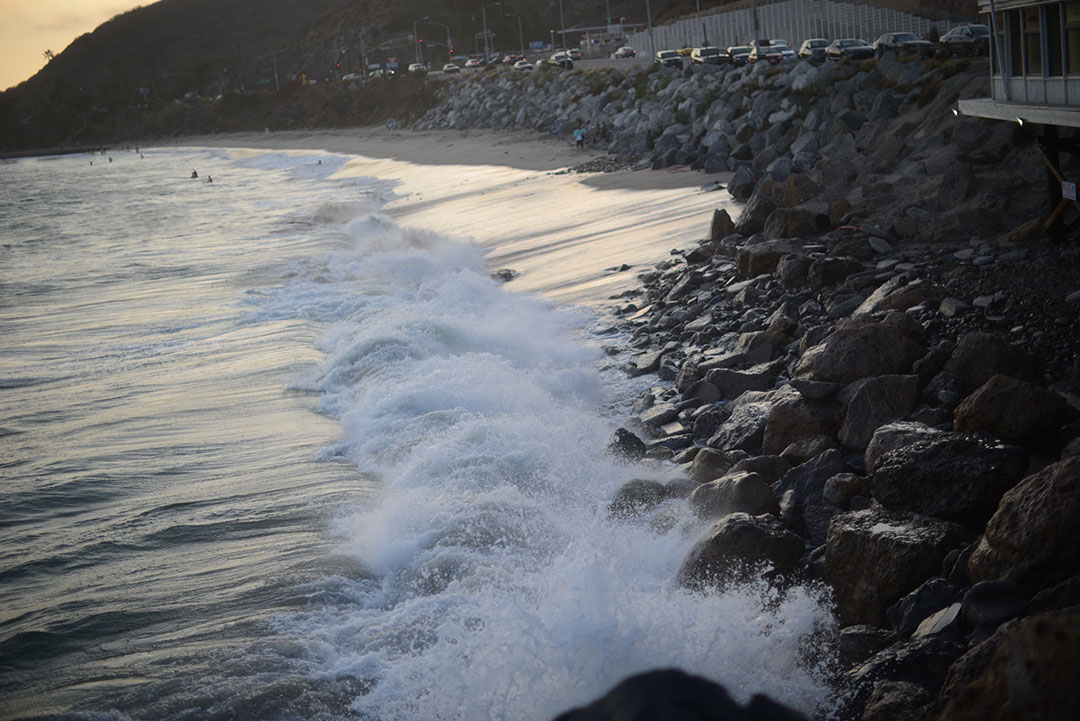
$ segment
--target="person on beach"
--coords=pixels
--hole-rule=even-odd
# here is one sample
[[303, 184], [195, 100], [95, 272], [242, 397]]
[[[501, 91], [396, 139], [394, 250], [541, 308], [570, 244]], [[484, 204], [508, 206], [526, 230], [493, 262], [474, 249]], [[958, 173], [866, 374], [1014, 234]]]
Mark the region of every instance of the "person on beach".
[[582, 128], [577, 128], [573, 132], [574, 137], [576, 145], [576, 149], [583, 149], [584, 145], [584, 136], [585, 132]]
[[192, 173], [190, 177], [193, 179], [198, 178], [198, 176], [197, 171], [193, 169]]

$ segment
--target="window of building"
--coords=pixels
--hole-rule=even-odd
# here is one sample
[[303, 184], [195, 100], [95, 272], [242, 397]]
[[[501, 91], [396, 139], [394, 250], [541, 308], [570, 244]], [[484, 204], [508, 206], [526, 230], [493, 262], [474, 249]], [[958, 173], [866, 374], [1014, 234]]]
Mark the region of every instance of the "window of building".
[[1046, 23], [1046, 43], [1048, 56], [1047, 61], [1047, 75], [1053, 77], [1059, 77], [1063, 75], [1062, 36], [1062, 23], [1061, 19], [1062, 9], [1060, 4], [1045, 5]]
[[1023, 75], [1022, 32], [1022, 18], [1019, 10], [1012, 10], [1005, 13], [1005, 21], [1007, 38], [1006, 45], [1008, 52], [1006, 56], [1007, 70], [1009, 76]]
[[1025, 41], [1025, 55], [1024, 74], [1041, 76], [1043, 72], [1042, 63], [1042, 48], [1040, 20], [1040, 7], [1030, 7], [1022, 9], [1023, 17], [1023, 26]]
[[1063, 4], [1064, 16], [1064, 32], [1066, 48], [1066, 73], [1071, 74], [1080, 74], [1080, 2], [1067, 2]]

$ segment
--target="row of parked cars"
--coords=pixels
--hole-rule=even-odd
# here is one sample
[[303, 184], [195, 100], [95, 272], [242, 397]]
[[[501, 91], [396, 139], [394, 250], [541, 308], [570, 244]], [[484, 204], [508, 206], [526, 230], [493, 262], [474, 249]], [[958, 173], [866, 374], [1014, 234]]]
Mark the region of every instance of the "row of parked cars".
[[745, 45], [732, 46], [725, 48], [710, 46], [691, 49], [658, 51], [653, 59], [657, 65], [682, 68], [684, 55], [688, 52], [691, 64], [744, 66], [764, 62], [776, 64], [786, 59], [799, 59], [815, 62], [848, 59], [856, 60], [882, 56], [885, 52], [912, 53], [927, 57], [942, 53], [949, 56], [964, 55], [987, 55], [989, 48], [989, 28], [985, 25], [974, 25], [957, 26], [941, 37], [937, 43], [927, 41], [910, 32], [895, 32], [885, 33], [872, 43], [856, 38], [835, 39], [813, 38], [805, 40], [796, 52], [789, 41], [780, 39], [758, 40]]

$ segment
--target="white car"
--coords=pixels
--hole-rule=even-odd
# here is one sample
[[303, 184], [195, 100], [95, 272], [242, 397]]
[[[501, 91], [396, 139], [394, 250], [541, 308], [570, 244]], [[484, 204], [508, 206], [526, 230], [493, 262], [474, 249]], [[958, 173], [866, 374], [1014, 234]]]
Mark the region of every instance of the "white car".
[[535, 69], [533, 65], [526, 60], [520, 60], [513, 64], [514, 70], [523, 71], [532, 71]]
[[358, 80], [363, 78], [362, 74], [358, 73], [350, 73], [342, 76], [341, 80], [344, 81]]
[[442, 68], [443, 73], [458, 73], [462, 70], [459, 66], [453, 63], [446, 63]]
[[427, 67], [422, 63], [413, 63], [408, 66], [408, 72], [427, 72]]

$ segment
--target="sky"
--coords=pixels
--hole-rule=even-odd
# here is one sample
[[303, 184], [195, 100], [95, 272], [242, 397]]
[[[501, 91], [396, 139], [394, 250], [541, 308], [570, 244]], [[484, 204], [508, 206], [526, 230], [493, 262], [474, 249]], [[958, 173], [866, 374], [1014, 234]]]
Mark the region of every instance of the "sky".
[[103, 22], [120, 13], [138, 6], [152, 4], [154, 0], [137, 1], [133, 0], [0, 0], [0, 89], [7, 89], [32, 76], [45, 64], [44, 51], [48, 49], [58, 54], [80, 35], [92, 31]]

